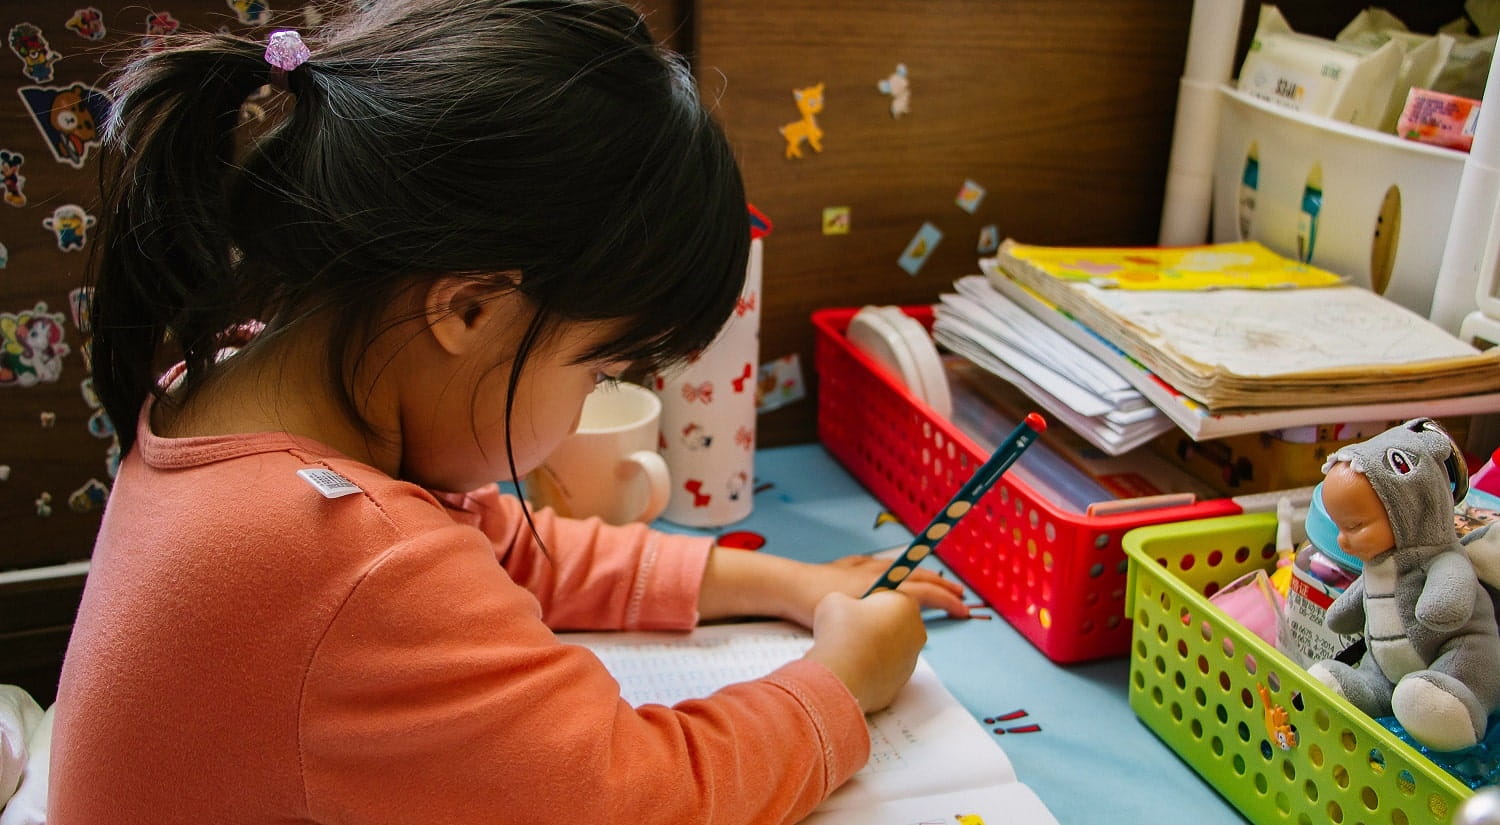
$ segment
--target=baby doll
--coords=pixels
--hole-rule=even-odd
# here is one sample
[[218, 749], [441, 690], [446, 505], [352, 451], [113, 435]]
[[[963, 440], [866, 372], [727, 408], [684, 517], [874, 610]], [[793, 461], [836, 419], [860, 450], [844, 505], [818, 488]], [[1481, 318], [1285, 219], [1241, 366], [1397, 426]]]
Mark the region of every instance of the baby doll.
[[1355, 668], [1333, 660], [1318, 661], [1308, 671], [1372, 717], [1393, 715], [1414, 739], [1438, 751], [1455, 751], [1475, 744], [1484, 736], [1488, 714], [1500, 706], [1500, 639], [1492, 597], [1480, 584], [1454, 529], [1453, 507], [1467, 493], [1468, 475], [1460, 453], [1446, 432], [1430, 419], [1414, 419], [1361, 443], [1342, 447], [1324, 464], [1323, 502], [1339, 531], [1339, 547], [1364, 561], [1363, 572], [1329, 608], [1324, 623], [1337, 633], [1364, 633], [1368, 651]]

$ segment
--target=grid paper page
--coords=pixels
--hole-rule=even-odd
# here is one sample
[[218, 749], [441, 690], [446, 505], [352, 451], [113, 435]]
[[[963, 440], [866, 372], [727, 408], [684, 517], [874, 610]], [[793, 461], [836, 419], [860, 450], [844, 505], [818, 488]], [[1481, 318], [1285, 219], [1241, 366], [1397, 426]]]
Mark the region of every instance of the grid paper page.
[[[818, 808], [822, 811], [859, 807], [894, 800], [1016, 782], [1015, 770], [1001, 748], [958, 701], [949, 693], [925, 659], [920, 658], [913, 676], [891, 707], [867, 717], [871, 739], [871, 758], [868, 764]], [[783, 622], [756, 622], [702, 627], [688, 634], [658, 633], [592, 633], [558, 634], [563, 642], [585, 646], [595, 653], [620, 683], [623, 697], [632, 704], [654, 703], [672, 705], [686, 699], [707, 697], [722, 686], [763, 676], [804, 653], [813, 641], [808, 631]]]

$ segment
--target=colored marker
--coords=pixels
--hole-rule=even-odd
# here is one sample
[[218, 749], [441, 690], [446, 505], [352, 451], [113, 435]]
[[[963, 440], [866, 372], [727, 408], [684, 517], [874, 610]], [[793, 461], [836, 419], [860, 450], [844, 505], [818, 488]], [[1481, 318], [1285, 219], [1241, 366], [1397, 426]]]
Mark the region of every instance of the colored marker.
[[1038, 413], [1031, 412], [1006, 438], [951, 499], [933, 518], [927, 527], [919, 533], [902, 553], [864, 595], [897, 587], [951, 530], [958, 520], [973, 509], [974, 505], [1047, 427], [1045, 421]]

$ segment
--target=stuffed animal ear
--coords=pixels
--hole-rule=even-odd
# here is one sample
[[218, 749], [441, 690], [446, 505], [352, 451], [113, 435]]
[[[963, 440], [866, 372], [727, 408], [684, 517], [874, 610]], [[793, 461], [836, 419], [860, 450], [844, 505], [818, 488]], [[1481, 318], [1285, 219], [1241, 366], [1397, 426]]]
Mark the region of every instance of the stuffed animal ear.
[[1444, 468], [1450, 482], [1450, 489], [1455, 503], [1462, 501], [1466, 496], [1469, 489], [1469, 472], [1461, 450], [1454, 440], [1441, 425], [1428, 417], [1409, 421], [1406, 426], [1414, 432], [1434, 432], [1442, 435], [1448, 442], [1450, 448], [1448, 454], [1443, 458]]

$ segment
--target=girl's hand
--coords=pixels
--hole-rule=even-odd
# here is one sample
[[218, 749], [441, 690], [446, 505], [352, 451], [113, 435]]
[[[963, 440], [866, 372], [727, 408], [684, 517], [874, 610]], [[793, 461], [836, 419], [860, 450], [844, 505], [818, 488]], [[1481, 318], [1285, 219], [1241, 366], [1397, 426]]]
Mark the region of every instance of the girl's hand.
[[860, 600], [835, 592], [821, 600], [815, 609], [814, 644], [803, 657], [824, 664], [846, 685], [865, 714], [886, 708], [910, 677], [927, 635], [916, 603], [904, 594], [886, 591]]
[[[767, 554], [720, 548], [712, 550], [700, 597], [700, 615], [704, 619], [757, 615], [778, 617], [812, 628], [817, 605], [828, 594], [837, 593], [856, 598], [861, 597], [889, 566], [890, 560], [861, 555], [848, 556], [826, 564], [807, 564]], [[943, 577], [930, 570], [918, 568], [899, 586], [899, 592], [911, 597], [921, 608], [941, 609], [954, 618], [969, 618], [970, 611], [963, 601], [963, 588], [960, 583]]]
[[[813, 611], [824, 595], [835, 592], [859, 598], [875, 583], [890, 565], [891, 559], [873, 557], [865, 555], [850, 555], [825, 564], [811, 565], [813, 569], [807, 572], [806, 592], [802, 594], [803, 602], [796, 615], [784, 617], [812, 628]], [[964, 587], [959, 582], [940, 576], [934, 571], [918, 567], [900, 584], [898, 591], [912, 598], [924, 609], [941, 609], [953, 618], [968, 618], [971, 610], [963, 602]]]

